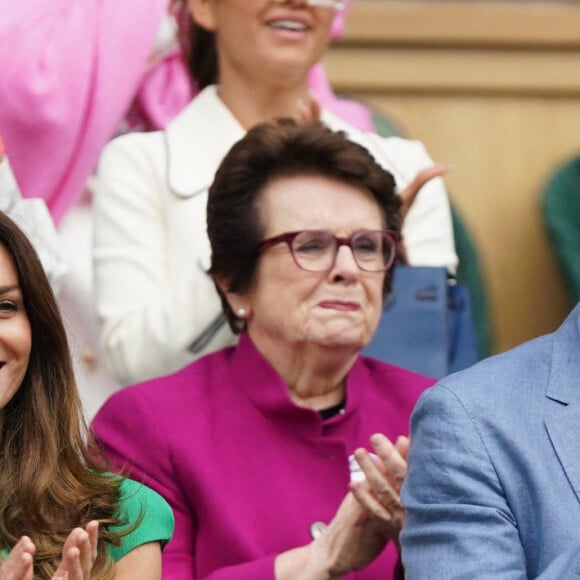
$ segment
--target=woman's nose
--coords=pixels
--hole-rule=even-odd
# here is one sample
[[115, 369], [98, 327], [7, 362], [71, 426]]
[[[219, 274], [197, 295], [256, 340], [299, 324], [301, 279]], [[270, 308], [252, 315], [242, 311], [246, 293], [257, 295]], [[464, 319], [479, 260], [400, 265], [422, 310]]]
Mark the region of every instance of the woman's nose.
[[335, 262], [331, 272], [334, 276], [338, 275], [350, 278], [358, 276], [360, 271], [351, 248], [346, 245], [340, 245], [337, 251]]

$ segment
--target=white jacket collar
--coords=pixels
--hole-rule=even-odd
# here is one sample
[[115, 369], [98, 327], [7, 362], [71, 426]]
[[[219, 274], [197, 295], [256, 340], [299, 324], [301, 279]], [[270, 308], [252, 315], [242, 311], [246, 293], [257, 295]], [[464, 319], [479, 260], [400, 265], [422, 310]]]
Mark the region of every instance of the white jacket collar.
[[219, 98], [216, 86], [209, 86], [196, 96], [193, 100], [165, 129], [164, 135], [167, 152], [167, 177], [169, 189], [181, 197], [190, 197], [205, 192], [213, 180], [217, 167], [232, 145], [244, 136], [245, 130]]
[[[164, 132], [167, 155], [167, 185], [172, 192], [181, 197], [192, 197], [206, 191], [213, 181], [217, 168], [230, 148], [245, 135], [246, 131], [219, 97], [217, 93], [217, 86], [211, 85], [198, 94], [182, 112], [170, 122]], [[343, 130], [351, 136], [354, 128], [323, 108], [321, 112], [321, 120], [334, 130]]]

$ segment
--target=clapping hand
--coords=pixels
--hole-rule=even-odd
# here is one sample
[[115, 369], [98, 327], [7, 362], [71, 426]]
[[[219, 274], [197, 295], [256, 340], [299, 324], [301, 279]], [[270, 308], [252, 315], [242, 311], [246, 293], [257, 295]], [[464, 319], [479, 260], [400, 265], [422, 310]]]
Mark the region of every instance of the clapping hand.
[[0, 565], [0, 580], [33, 580], [33, 559], [35, 552], [35, 545], [28, 536], [22, 536], [10, 552], [8, 556]]
[[361, 448], [355, 451], [355, 458], [365, 475], [365, 480], [349, 484], [351, 491], [357, 500], [374, 519], [381, 522], [384, 532], [398, 545], [400, 532], [404, 522], [404, 510], [400, 500], [400, 491], [407, 469], [406, 457], [409, 446], [409, 439], [403, 436], [399, 437], [394, 445], [382, 434], [374, 434], [370, 440], [375, 452], [378, 457], [378, 461], [374, 461], [366, 450]]
[[89, 580], [92, 568], [97, 556], [98, 522], [93, 520], [86, 525], [85, 529], [79, 528], [75, 528], [68, 536], [63, 547], [61, 562], [52, 580]]
[[362, 569], [377, 557], [391, 540], [399, 545], [399, 535], [404, 519], [404, 511], [399, 498], [400, 489], [406, 473], [406, 454], [410, 443], [406, 437], [399, 437], [394, 445], [382, 434], [376, 434], [371, 437], [371, 443], [378, 458], [376, 463], [365, 449], [358, 449], [355, 453], [355, 457], [365, 475], [366, 480], [350, 484], [350, 491], [341, 504], [335, 516], [323, 534], [311, 544], [314, 559], [324, 563], [324, 569], [333, 577], [338, 577], [356, 570]]
[[[68, 536], [63, 547], [60, 565], [51, 580], [89, 580], [90, 576], [97, 554], [98, 529], [99, 525], [97, 521], [90, 521], [85, 528], [75, 528]], [[0, 565], [0, 580], [33, 580], [33, 562], [36, 549], [34, 544], [29, 537], [23, 536], [12, 549], [6, 559]]]

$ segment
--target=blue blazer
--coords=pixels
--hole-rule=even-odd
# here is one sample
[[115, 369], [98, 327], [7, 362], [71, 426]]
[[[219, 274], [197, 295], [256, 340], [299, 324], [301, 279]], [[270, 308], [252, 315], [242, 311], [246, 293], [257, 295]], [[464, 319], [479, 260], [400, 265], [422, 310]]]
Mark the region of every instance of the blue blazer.
[[403, 561], [407, 579], [523, 579], [527, 578], [564, 579], [580, 576], [580, 302], [557, 331], [526, 343], [510, 351], [483, 361], [469, 369], [445, 378], [421, 397], [412, 416], [408, 474], [402, 490], [402, 499], [407, 511], [407, 520], [402, 535]]

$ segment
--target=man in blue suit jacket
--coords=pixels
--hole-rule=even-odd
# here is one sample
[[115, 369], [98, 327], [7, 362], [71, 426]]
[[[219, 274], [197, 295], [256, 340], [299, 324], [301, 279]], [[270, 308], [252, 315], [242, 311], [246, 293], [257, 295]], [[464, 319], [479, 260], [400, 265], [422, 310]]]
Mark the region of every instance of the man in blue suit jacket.
[[563, 579], [580, 576], [580, 302], [559, 329], [553, 334], [541, 337], [444, 379], [422, 395], [411, 418], [411, 447], [408, 457], [408, 471], [401, 497], [407, 511], [407, 520], [401, 537], [406, 578], [412, 579], [464, 579], [496, 578], [504, 580], [532, 578]]

